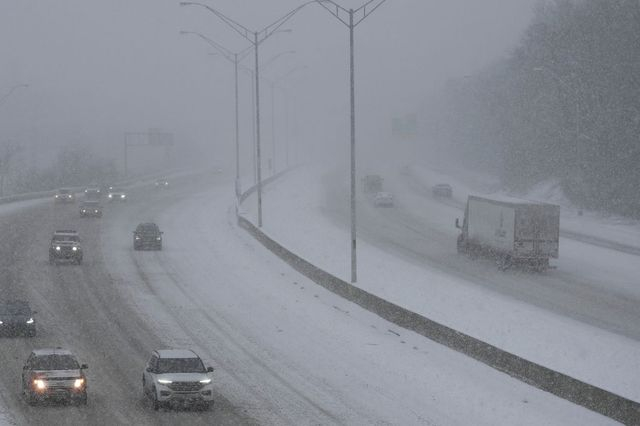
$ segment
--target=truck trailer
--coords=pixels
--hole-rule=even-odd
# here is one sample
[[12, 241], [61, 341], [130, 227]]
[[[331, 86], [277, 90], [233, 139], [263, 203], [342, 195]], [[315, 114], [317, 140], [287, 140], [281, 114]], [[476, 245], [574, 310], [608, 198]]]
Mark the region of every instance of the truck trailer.
[[455, 220], [456, 227], [462, 230], [457, 241], [457, 253], [464, 253], [472, 256], [483, 255], [497, 258], [501, 269], [506, 269], [514, 265], [519, 265], [541, 271], [549, 268], [549, 258], [558, 258], [559, 250], [559, 228], [560, 206], [546, 203], [501, 201], [473, 196], [468, 196], [462, 227], [459, 223], [459, 218]]

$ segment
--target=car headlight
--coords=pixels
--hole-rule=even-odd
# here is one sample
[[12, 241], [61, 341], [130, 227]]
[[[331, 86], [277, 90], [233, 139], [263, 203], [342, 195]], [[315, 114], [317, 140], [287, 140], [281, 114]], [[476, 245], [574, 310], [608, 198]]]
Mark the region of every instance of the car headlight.
[[123, 194], [122, 193], [121, 198], [126, 198], [126, 196], [127, 195]]
[[201, 380], [198, 382], [202, 384], [207, 384], [211, 383], [211, 379], [209, 378]]
[[[34, 323], [34, 319], [32, 318], [31, 318], [25, 322], [27, 323], [25, 324], [32, 324]], [[0, 324], [2, 323], [0, 320]]]
[[59, 195], [55, 195], [55, 198], [59, 198]]
[[82, 213], [86, 213], [86, 210], [84, 209], [83, 208]]
[[4, 322], [0, 320], [0, 325], [4, 324], [2, 323]]
[[45, 380], [39, 379], [35, 379], [33, 382], [35, 388], [39, 390], [45, 390], [47, 386], [47, 384]]
[[100, 211], [96, 210], [93, 212], [97, 213]]
[[75, 246], [73, 247], [72, 248], [73, 251], [77, 251], [79, 249]]
[[158, 379], [158, 383], [163, 384], [171, 384], [172, 382], [171, 380], [165, 379]]
[[108, 198], [112, 198], [113, 196], [114, 195], [110, 194], [109, 193]]
[[56, 251], [60, 251], [61, 249], [61, 247], [60, 246], [56, 246], [55, 249]]
[[75, 379], [74, 384], [74, 388], [78, 389], [83, 387], [85, 381], [84, 378], [77, 378], [79, 379]]
[[139, 236], [135, 236], [135, 240], [140, 240], [140, 237]]
[[160, 237], [156, 237], [156, 240], [159, 241], [163, 238]]

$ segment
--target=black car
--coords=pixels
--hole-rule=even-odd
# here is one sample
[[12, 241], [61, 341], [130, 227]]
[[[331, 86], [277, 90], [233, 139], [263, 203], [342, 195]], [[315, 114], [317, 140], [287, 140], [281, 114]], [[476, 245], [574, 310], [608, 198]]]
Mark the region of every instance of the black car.
[[50, 264], [53, 264], [60, 260], [64, 260], [73, 261], [81, 265], [83, 258], [83, 254], [78, 233], [72, 230], [60, 230], [54, 232], [51, 241], [49, 249], [49, 260]]
[[80, 217], [102, 217], [103, 210], [101, 204], [95, 200], [85, 201], [81, 204], [80, 209]]
[[17, 336], [22, 335], [30, 337], [36, 336], [36, 323], [34, 317], [35, 311], [32, 311], [28, 302], [19, 300], [0, 302], [0, 335], [5, 336]]
[[141, 223], [136, 228], [134, 232], [133, 245], [135, 250], [148, 249], [162, 250], [162, 235], [163, 233], [155, 223]]

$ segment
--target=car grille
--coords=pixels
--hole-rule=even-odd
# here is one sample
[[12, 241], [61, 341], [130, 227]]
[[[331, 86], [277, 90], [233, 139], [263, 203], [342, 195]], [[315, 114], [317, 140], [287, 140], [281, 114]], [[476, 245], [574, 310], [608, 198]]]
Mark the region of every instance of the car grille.
[[47, 384], [48, 389], [62, 389], [62, 388], [66, 389], [73, 388], [76, 378], [74, 377], [64, 377], [60, 378], [46, 378]]
[[193, 392], [198, 391], [203, 388], [204, 385], [198, 382], [174, 382], [168, 385], [169, 389], [179, 392]]

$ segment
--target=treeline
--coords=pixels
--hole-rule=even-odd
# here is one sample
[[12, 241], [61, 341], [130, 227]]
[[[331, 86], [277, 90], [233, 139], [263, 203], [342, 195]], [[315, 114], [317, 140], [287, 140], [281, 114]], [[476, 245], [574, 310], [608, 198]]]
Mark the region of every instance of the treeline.
[[506, 58], [480, 74], [450, 82], [440, 99], [432, 103], [426, 116], [427, 130], [456, 151], [463, 161], [498, 171], [504, 184], [513, 189], [524, 189], [549, 178], [557, 179], [570, 199], [581, 207], [604, 210], [631, 216], [640, 216], [640, 0], [557, 0], [540, 2], [535, 11], [535, 16], [516, 49]]
[[96, 156], [89, 147], [80, 145], [66, 145], [59, 150], [55, 158], [48, 167], [42, 170], [33, 170], [26, 166], [24, 159], [14, 155], [7, 155], [11, 150], [0, 151], [0, 192], [4, 195], [50, 190], [62, 187], [86, 186], [92, 183], [100, 184], [117, 182], [118, 172], [114, 161]]

